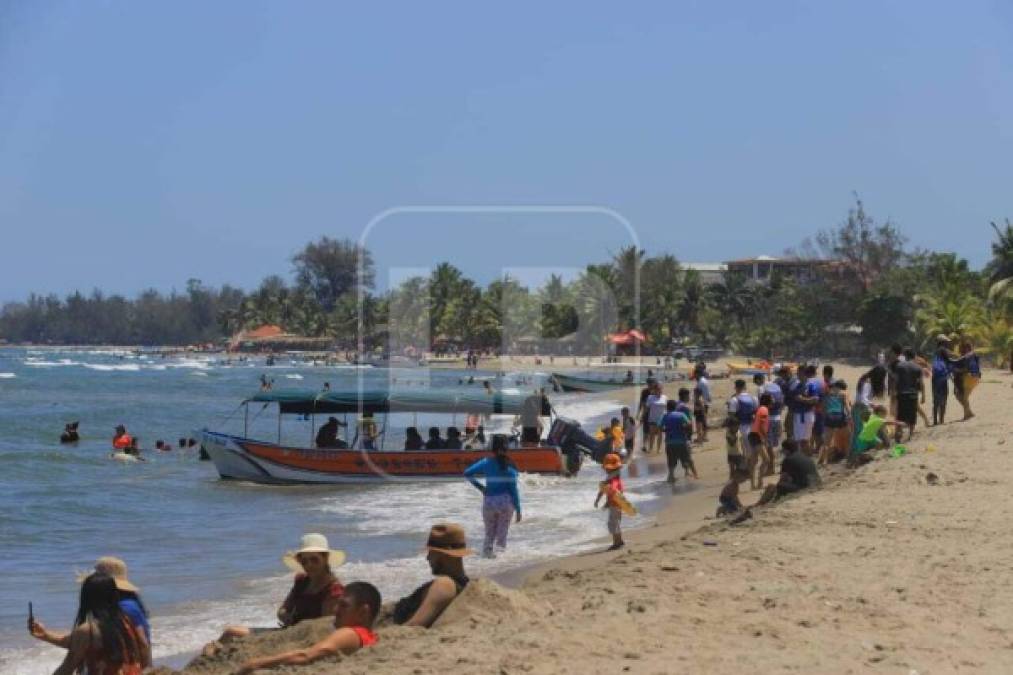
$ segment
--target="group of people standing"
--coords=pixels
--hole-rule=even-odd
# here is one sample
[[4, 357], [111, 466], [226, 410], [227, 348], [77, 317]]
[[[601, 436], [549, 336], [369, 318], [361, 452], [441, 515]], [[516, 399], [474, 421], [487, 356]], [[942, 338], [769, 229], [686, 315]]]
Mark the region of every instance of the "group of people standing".
[[[735, 380], [734, 393], [726, 403], [725, 427], [729, 480], [722, 493], [720, 513], [736, 513], [738, 500], [738, 483], [749, 479], [752, 489], [763, 488], [764, 477], [774, 474], [775, 452], [780, 447], [784, 453], [781, 476], [773, 491], [766, 491], [761, 502], [819, 481], [814, 467], [845, 459], [850, 467], [869, 461], [869, 450], [889, 447], [912, 438], [919, 417], [929, 426], [944, 423], [950, 380], [954, 382], [954, 394], [964, 410], [964, 420], [971, 419], [970, 395], [980, 378], [980, 364], [970, 341], [962, 339], [958, 354], [952, 350], [953, 339], [939, 334], [931, 363], [912, 348], [896, 345], [857, 380], [853, 401], [848, 396], [848, 384], [835, 376], [832, 365], [803, 364], [796, 370], [789, 366], [775, 368], [772, 379], [760, 372], [753, 376], [754, 392], [750, 392], [744, 379]], [[931, 423], [922, 407], [926, 397], [926, 381], [930, 382], [933, 410]]]

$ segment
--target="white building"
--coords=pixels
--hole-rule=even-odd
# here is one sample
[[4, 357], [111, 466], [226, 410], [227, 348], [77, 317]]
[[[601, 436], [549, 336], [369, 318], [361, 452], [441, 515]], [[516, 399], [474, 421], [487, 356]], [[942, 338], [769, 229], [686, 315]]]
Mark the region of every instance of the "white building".
[[683, 262], [679, 264], [685, 270], [695, 270], [699, 274], [702, 285], [708, 285], [721, 283], [728, 268], [726, 264], [722, 263], [713, 263], [707, 262], [701, 263]]

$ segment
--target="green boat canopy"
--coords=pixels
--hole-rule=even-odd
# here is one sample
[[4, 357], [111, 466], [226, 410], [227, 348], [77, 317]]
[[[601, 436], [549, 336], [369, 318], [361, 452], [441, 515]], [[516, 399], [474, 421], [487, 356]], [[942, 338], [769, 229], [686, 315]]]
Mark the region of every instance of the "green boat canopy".
[[497, 392], [490, 394], [483, 390], [467, 389], [434, 389], [393, 391], [372, 389], [319, 391], [315, 390], [280, 389], [261, 392], [250, 398], [246, 402], [278, 403], [282, 414], [300, 414], [418, 412], [496, 414], [511, 414], [516, 415], [533, 408], [541, 415], [550, 415], [551, 407], [547, 398], [531, 394]]

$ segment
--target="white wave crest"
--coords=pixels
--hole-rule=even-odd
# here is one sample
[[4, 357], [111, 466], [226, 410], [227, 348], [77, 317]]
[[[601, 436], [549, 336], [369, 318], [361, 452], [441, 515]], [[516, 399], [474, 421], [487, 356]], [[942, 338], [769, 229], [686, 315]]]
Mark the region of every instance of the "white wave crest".
[[82, 365], [86, 368], [97, 371], [104, 372], [135, 372], [140, 371], [141, 367], [137, 364], [97, 364], [83, 363]]

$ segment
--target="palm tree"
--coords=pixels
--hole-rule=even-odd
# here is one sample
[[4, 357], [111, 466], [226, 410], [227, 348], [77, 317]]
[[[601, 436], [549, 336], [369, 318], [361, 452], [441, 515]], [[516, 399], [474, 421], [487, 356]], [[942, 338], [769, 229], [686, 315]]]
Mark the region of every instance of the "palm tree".
[[677, 313], [678, 319], [682, 327], [687, 333], [696, 334], [700, 327], [700, 316], [705, 300], [704, 294], [705, 292], [699, 272], [692, 269], [686, 271], [683, 278], [683, 294]]
[[567, 289], [560, 276], [553, 274], [540, 291], [542, 336], [546, 338], [559, 338], [569, 334], [576, 330], [577, 319], [575, 311]]
[[462, 272], [454, 266], [447, 262], [439, 263], [430, 275], [428, 293], [430, 304], [430, 312], [431, 334], [434, 337], [444, 331], [444, 326], [448, 317], [445, 316], [447, 307], [460, 292], [464, 281]]
[[993, 283], [1013, 277], [1013, 224], [1010, 220], [1005, 219], [1005, 228], [1001, 229], [995, 222], [990, 223], [997, 236], [997, 240], [991, 244], [993, 259], [985, 266], [985, 272]]
[[632, 245], [620, 249], [613, 257], [611, 286], [618, 302], [619, 316], [624, 324], [632, 327], [636, 320], [637, 285], [642, 282], [641, 276], [645, 259], [645, 251]]
[[945, 289], [941, 294], [916, 296], [916, 302], [919, 307], [915, 313], [915, 319], [926, 341], [935, 334], [958, 335], [971, 334], [984, 318], [984, 312], [981, 300], [967, 292], [961, 294], [952, 289]]
[[737, 323], [740, 327], [744, 327], [755, 303], [755, 290], [749, 280], [738, 274], [726, 275], [721, 282], [708, 286], [708, 292], [716, 309], [721, 313], [724, 321]]
[[1013, 298], [1013, 276], [996, 281], [990, 288], [988, 298], [990, 303], [1009, 303]]
[[990, 354], [994, 365], [1000, 368], [1007, 364], [1013, 373], [1013, 323], [1006, 317], [991, 311], [983, 315], [982, 319], [973, 331], [976, 343], [980, 351]]
[[682, 276], [680, 267], [674, 256], [665, 255], [660, 257], [649, 259], [644, 263], [642, 275], [642, 296], [643, 305], [641, 324], [644, 330], [657, 345], [667, 345], [678, 335], [679, 311], [683, 299]]

